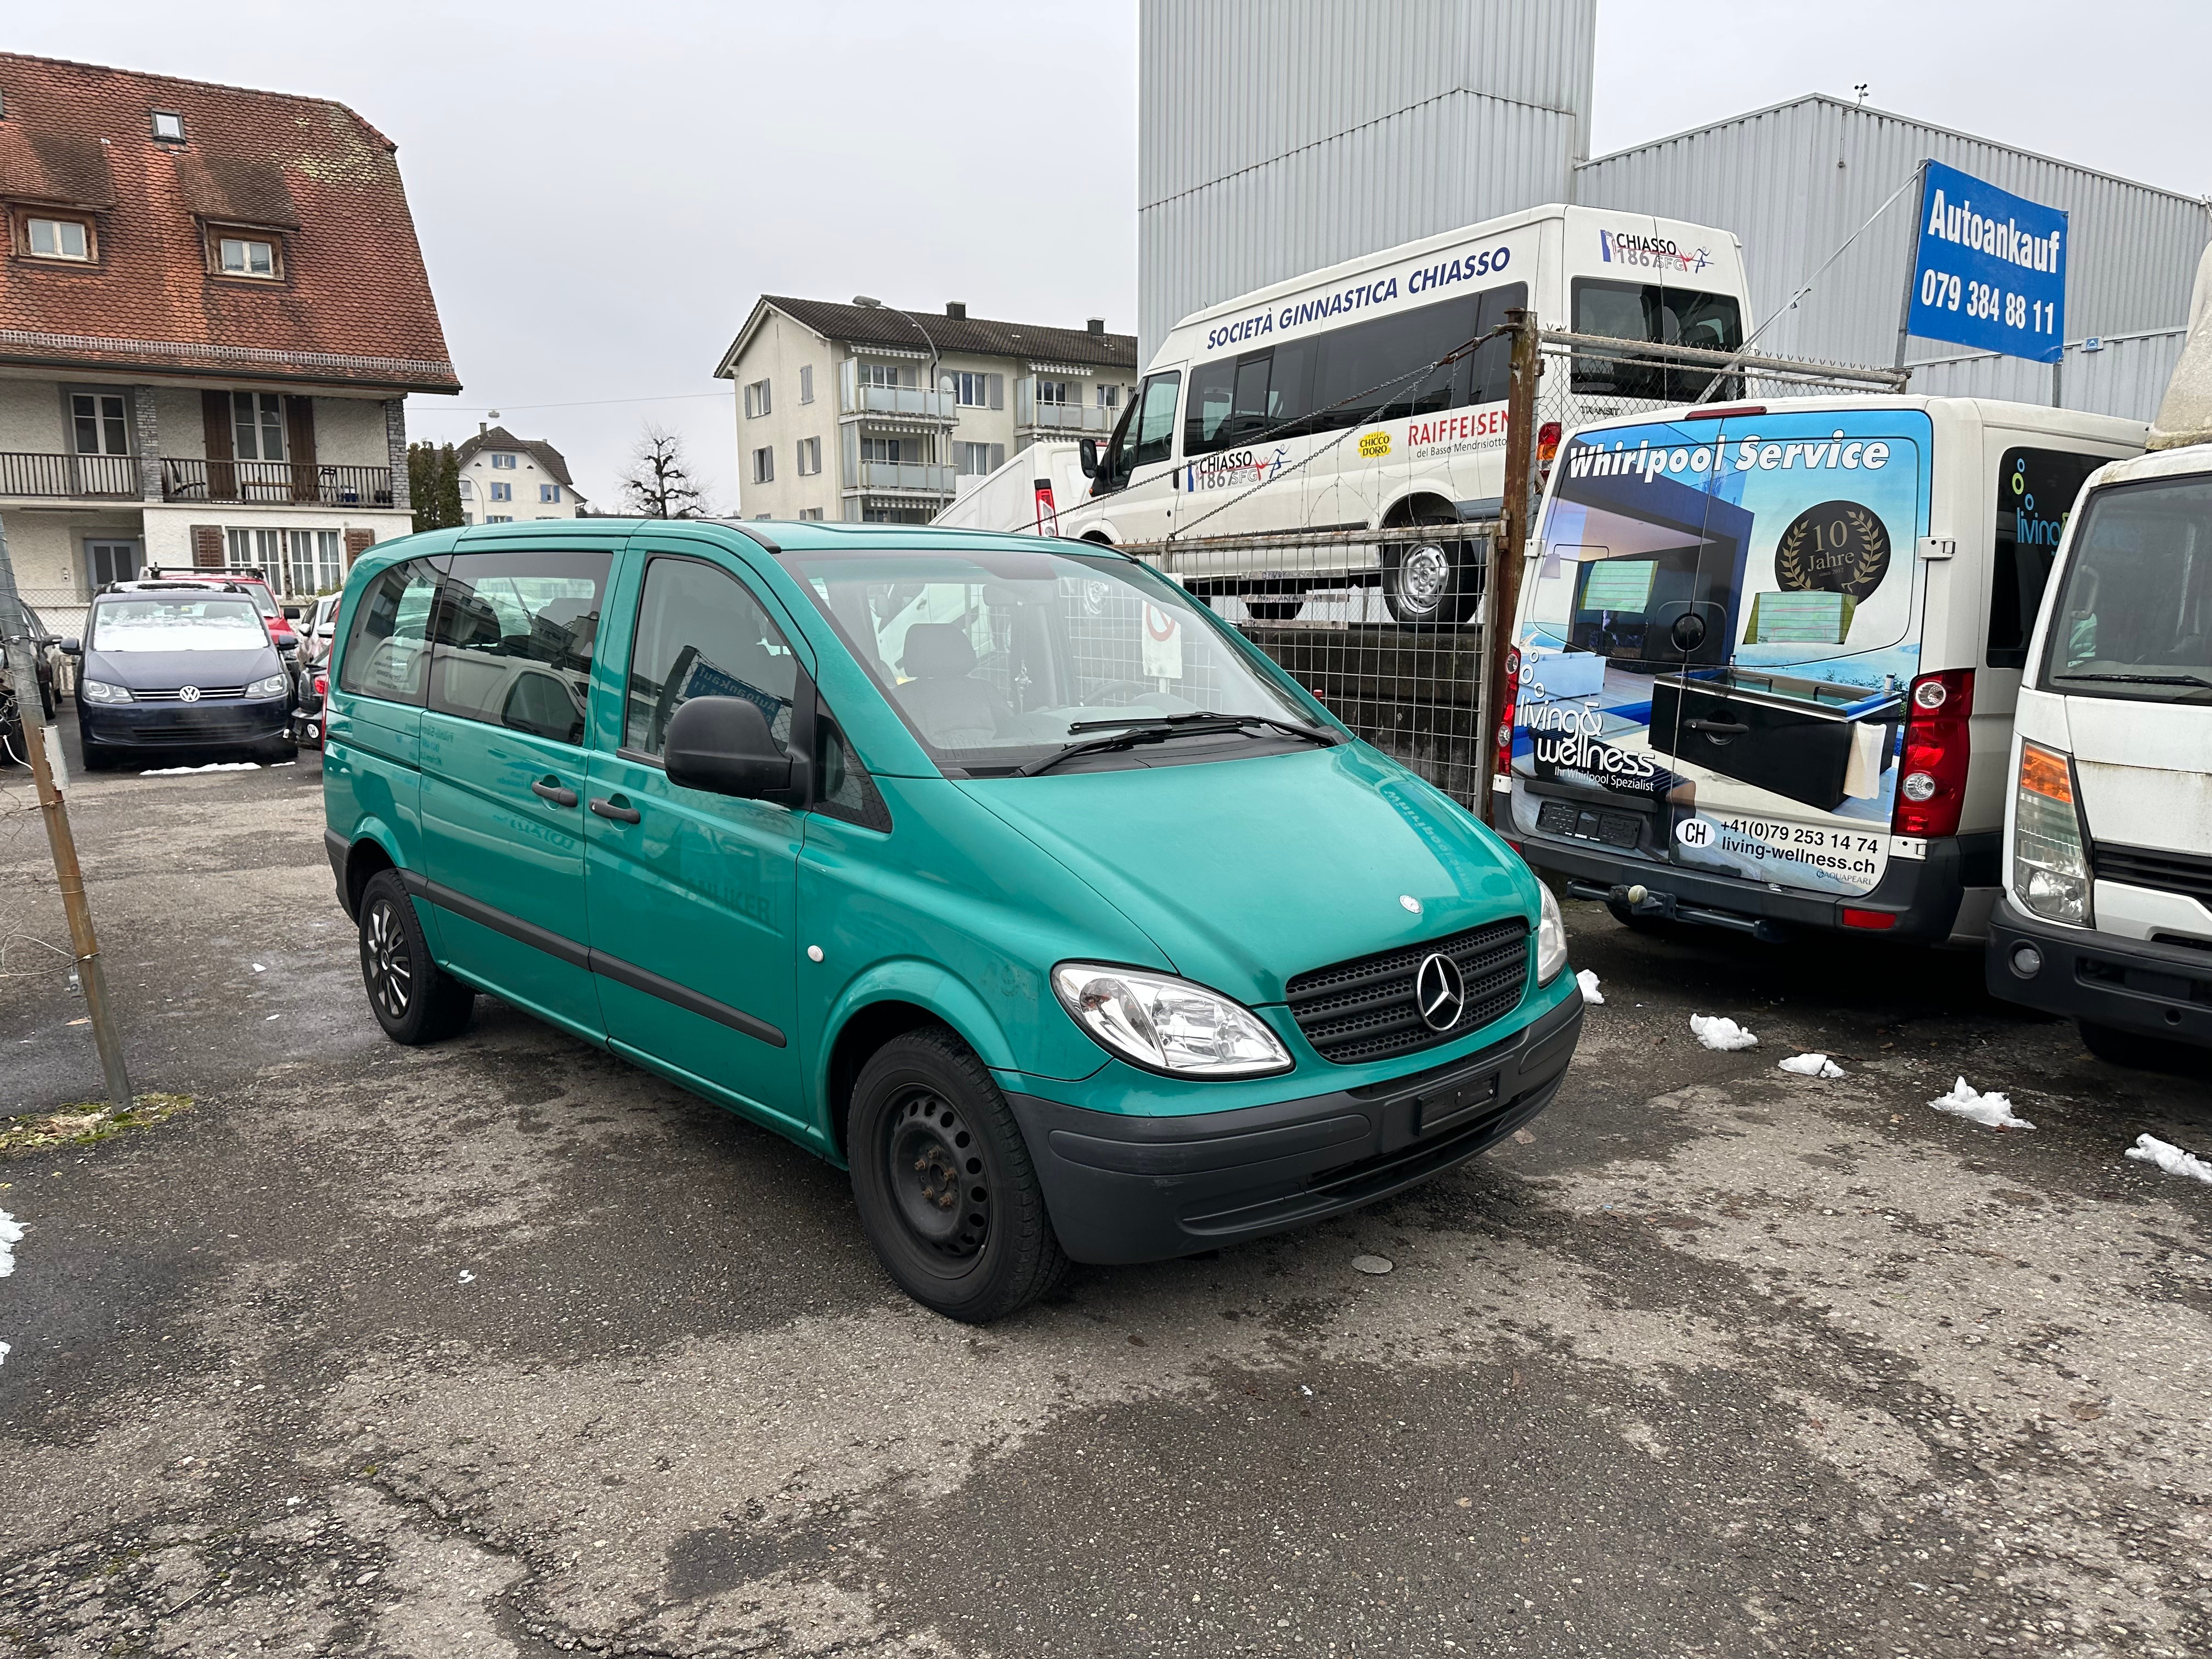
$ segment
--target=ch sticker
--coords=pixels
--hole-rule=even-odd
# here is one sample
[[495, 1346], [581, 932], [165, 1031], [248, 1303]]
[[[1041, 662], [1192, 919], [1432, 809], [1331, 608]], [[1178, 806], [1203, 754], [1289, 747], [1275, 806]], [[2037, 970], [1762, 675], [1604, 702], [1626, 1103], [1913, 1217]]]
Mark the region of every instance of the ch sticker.
[[1680, 844], [1686, 849], [1700, 850], [1711, 846], [1715, 837], [1714, 825], [1699, 817], [1682, 820], [1676, 827], [1675, 835]]

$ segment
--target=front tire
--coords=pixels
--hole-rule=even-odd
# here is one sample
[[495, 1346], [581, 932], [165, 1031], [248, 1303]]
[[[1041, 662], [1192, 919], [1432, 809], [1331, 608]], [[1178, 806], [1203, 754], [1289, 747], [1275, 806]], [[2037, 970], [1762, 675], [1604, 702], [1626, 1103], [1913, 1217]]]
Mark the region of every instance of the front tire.
[[1047, 1213], [1042, 1188], [1018, 1124], [997, 1085], [972, 1050], [943, 1026], [926, 1026], [890, 1039], [866, 1063], [855, 1084], [849, 1109], [847, 1147], [861, 1225], [882, 1266], [911, 1297], [948, 1318], [980, 1325], [1006, 1316], [1047, 1294], [1067, 1264]]
[[397, 872], [387, 869], [373, 877], [363, 889], [358, 915], [362, 968], [372, 1011], [388, 1037], [406, 1046], [422, 1046], [457, 1035], [470, 1023], [475, 991], [447, 974], [434, 963], [411, 902]]
[[1386, 544], [1383, 550], [1383, 585], [1385, 603], [1392, 617], [1402, 626], [1412, 628], [1460, 626], [1474, 619], [1479, 608], [1481, 588], [1481, 562], [1477, 555], [1477, 544], [1468, 539], [1424, 535], [1413, 527], [1414, 540]]

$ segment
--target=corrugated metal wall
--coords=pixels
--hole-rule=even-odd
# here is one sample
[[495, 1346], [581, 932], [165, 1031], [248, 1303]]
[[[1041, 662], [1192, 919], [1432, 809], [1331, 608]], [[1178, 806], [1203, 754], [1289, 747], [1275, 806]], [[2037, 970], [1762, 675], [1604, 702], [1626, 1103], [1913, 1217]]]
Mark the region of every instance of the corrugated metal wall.
[[[1812, 96], [1593, 161], [1577, 169], [1575, 199], [1587, 204], [1671, 216], [1732, 229], [1742, 238], [1757, 319], [1763, 322], [1929, 156], [2021, 196], [2069, 210], [2071, 237], [2065, 331], [2069, 338], [2130, 334], [2182, 325], [2197, 259], [2212, 231], [2205, 203], [1838, 100]], [[1759, 345], [1778, 354], [1863, 364], [1893, 362], [1902, 294], [1914, 243], [1917, 198], [1910, 190], [1788, 315], [1774, 319]], [[2091, 408], [2074, 393], [2133, 397], [2156, 353], [2132, 343], [2102, 364], [2069, 351], [2063, 398], [2068, 406]], [[1957, 356], [1955, 346], [1914, 338], [1907, 361]], [[2017, 370], [2044, 387], [2031, 401], [2048, 400], [2048, 368], [2020, 363]], [[2111, 410], [2148, 418], [2157, 400], [2153, 389], [2148, 404]], [[2013, 374], [2009, 369], [1974, 369], [1970, 374]]]
[[1246, 290], [1373, 250], [1549, 200], [1565, 200], [1587, 146], [1596, 0], [1142, 0], [1139, 15], [1139, 352], [1147, 362], [1168, 329], [1188, 313]]
[[[2069, 408], [2146, 420], [2154, 413], [2187, 335], [2183, 328], [2104, 337], [2096, 350], [2086, 350], [2079, 341], [2068, 348], [2061, 371], [2060, 401]], [[2001, 398], [2037, 404], [2051, 402], [2051, 368], [2019, 359], [1981, 354], [1929, 361], [1915, 367], [1909, 388], [1913, 393]]]

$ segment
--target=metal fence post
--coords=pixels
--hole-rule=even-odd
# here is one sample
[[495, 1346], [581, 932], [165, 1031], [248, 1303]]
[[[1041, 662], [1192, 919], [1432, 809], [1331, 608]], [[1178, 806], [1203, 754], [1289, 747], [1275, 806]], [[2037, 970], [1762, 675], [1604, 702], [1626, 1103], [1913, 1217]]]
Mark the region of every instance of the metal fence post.
[[[1484, 592], [1480, 648], [1483, 678], [1479, 777], [1493, 773], [1500, 732], [1512, 716], [1516, 688], [1508, 682], [1505, 668], [1533, 514], [1533, 465], [1536, 444], [1537, 379], [1540, 370], [1538, 323], [1534, 312], [1516, 308], [1506, 313], [1512, 341], [1509, 386], [1503, 510]], [[1498, 803], [1503, 799], [1494, 775], [1480, 791], [1483, 820], [1498, 829]]]
[[28, 763], [46, 825], [60, 895], [70, 927], [81, 988], [84, 994], [112, 1110], [127, 1112], [132, 1103], [119, 1029], [108, 991], [63, 792], [57, 781], [48, 742], [58, 747], [58, 729], [46, 726], [37, 682], [36, 665], [8, 550], [4, 525], [0, 523], [0, 645], [4, 645]]

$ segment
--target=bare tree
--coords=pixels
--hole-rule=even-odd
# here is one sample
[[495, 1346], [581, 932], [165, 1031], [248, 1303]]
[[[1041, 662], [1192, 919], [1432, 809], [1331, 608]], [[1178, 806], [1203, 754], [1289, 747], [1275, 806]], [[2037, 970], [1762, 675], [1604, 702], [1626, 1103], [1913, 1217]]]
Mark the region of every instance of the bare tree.
[[659, 519], [699, 519], [713, 515], [703, 489], [696, 483], [684, 456], [682, 437], [649, 422], [645, 425], [633, 458], [631, 469], [620, 483], [625, 502], [637, 515]]

